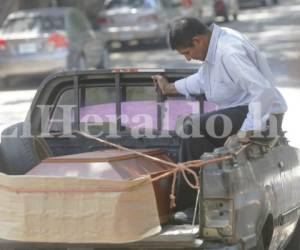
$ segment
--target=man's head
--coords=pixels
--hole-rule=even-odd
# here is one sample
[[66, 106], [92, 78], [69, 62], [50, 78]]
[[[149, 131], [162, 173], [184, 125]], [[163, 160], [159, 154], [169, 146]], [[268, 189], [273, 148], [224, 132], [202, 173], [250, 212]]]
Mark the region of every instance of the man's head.
[[169, 43], [171, 48], [184, 56], [189, 62], [191, 59], [204, 61], [208, 50], [210, 38], [211, 36], [211, 32], [207, 26], [199, 21], [198, 19], [185, 17], [186, 18], [181, 18], [175, 21], [171, 26], [169, 32]]

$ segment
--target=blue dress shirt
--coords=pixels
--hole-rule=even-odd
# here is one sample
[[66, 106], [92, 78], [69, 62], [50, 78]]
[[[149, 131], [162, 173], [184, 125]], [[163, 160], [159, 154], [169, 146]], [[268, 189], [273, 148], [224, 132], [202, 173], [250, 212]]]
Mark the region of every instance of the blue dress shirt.
[[242, 34], [234, 30], [227, 28], [222, 28], [214, 24], [212, 26], [212, 34], [207, 55], [205, 60], [201, 65], [197, 73], [175, 82], [175, 86], [178, 92], [184, 95], [188, 98], [194, 94], [205, 94], [208, 101], [215, 103], [218, 109], [230, 108], [244, 105], [248, 105], [249, 111], [247, 116], [241, 128], [242, 131], [259, 130], [264, 130], [266, 127], [266, 122], [271, 114], [277, 114], [287, 112], [287, 106], [283, 97], [275, 87], [272, 73], [266, 59], [254, 45]]

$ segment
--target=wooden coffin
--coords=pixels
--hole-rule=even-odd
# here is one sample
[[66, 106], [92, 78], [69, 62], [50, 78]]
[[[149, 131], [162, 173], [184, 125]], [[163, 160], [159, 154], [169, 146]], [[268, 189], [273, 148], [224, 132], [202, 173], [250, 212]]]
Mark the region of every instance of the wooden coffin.
[[[43, 161], [37, 166], [27, 173], [27, 175], [46, 176], [62, 176], [90, 178], [96, 179], [123, 180], [131, 180], [146, 175], [156, 176], [170, 169], [172, 167], [166, 165], [157, 163], [134, 154], [119, 150], [105, 150], [103, 151], [99, 151], [49, 158]], [[171, 190], [171, 178], [166, 178], [153, 183], [159, 217], [161, 224], [165, 223], [168, 221], [170, 214], [170, 201], [169, 197]], [[161, 150], [155, 149], [150, 149], [146, 150], [140, 150], [138, 151], [167, 161], [171, 161], [169, 157], [164, 154]]]

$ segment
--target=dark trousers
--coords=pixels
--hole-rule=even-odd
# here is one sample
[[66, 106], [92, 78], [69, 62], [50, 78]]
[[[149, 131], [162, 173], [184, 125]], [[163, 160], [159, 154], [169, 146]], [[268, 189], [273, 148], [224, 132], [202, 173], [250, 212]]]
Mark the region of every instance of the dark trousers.
[[[215, 148], [223, 146], [229, 136], [237, 133], [241, 127], [248, 113], [248, 106], [239, 106], [241, 107], [230, 108], [202, 114], [193, 119], [201, 119], [198, 128], [202, 137], [197, 138], [193, 137], [186, 138], [181, 140], [179, 152], [179, 162], [182, 162], [199, 159], [204, 152], [212, 152]], [[176, 199], [177, 209], [182, 209], [196, 205], [195, 204], [196, 192], [187, 185], [181, 174], [179, 174], [177, 184], [177, 190]], [[231, 122], [232, 128], [229, 134], [221, 139], [225, 127], [223, 116], [226, 116]], [[183, 130], [186, 135], [192, 134], [195, 127], [192, 122], [189, 122], [183, 125]], [[214, 122], [212, 125], [211, 118]], [[217, 135], [217, 139], [214, 135]]]
[[[230, 108], [207, 113], [199, 115], [196, 119], [201, 119], [198, 128], [202, 137], [191, 137], [181, 140], [181, 143], [179, 151], [179, 162], [182, 162], [199, 159], [204, 152], [212, 152], [215, 148], [223, 146], [228, 137], [237, 133], [240, 129], [248, 113], [248, 106], [240, 106], [238, 107]], [[177, 187], [177, 192], [176, 199], [177, 209], [182, 209], [196, 205], [195, 204], [196, 192], [187, 185], [181, 174], [178, 176]], [[276, 129], [277, 133], [281, 134], [282, 130], [281, 126], [283, 118], [282, 114], [273, 116], [276, 120]], [[189, 122], [183, 125], [183, 130], [186, 135], [192, 134], [195, 127], [191, 122]], [[268, 129], [275, 123], [271, 124], [274, 120], [270, 118], [267, 124], [268, 128], [263, 134], [263, 136], [268, 136], [271, 129]], [[228, 120], [231, 123], [228, 125]]]
[[[191, 137], [184, 139], [182, 139], [179, 152], [179, 161], [182, 162], [199, 159], [201, 155], [205, 152], [211, 152], [215, 148], [223, 146], [225, 142], [229, 136], [237, 133], [241, 127], [247, 115], [248, 111], [248, 106], [240, 106], [238, 107], [230, 108], [207, 113], [199, 115], [199, 117], [193, 119], [201, 119], [198, 128], [200, 132], [201, 137], [195, 138], [196, 137]], [[188, 135], [193, 133], [192, 129], [193, 130], [196, 126], [193, 127], [193, 124], [189, 123], [183, 125], [184, 134]], [[226, 124], [229, 119], [230, 124]]]

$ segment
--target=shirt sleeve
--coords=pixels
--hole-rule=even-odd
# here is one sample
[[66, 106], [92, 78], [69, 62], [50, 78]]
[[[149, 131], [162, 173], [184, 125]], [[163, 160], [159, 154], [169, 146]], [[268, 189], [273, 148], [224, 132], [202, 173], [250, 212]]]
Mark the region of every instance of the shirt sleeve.
[[195, 95], [204, 93], [203, 89], [202, 91], [201, 88], [201, 84], [200, 73], [198, 72], [194, 74], [182, 79], [175, 81], [175, 87], [177, 91], [178, 92], [183, 95], [187, 97], [185, 98], [190, 98], [190, 96], [194, 94]]
[[266, 129], [266, 123], [270, 115], [273, 103], [274, 103], [276, 96], [275, 88], [272, 83], [267, 80], [261, 73], [257, 67], [250, 59], [246, 54], [246, 52], [235, 52], [234, 54], [228, 55], [223, 59], [224, 66], [227, 72], [232, 79], [234, 83], [238, 85], [247, 92], [250, 96], [249, 111], [245, 120], [241, 128], [242, 131], [247, 131], [256, 130], [260, 131]]

